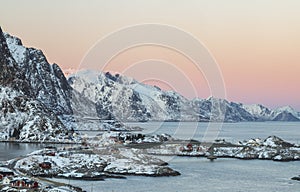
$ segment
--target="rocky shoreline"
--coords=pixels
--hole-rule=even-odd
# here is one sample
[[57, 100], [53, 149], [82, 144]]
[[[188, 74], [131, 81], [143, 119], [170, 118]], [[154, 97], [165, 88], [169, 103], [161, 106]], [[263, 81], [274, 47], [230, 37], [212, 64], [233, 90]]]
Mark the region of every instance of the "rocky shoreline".
[[[5, 166], [14, 171], [16, 175], [26, 176], [32, 178], [59, 178], [79, 180], [102, 181], [108, 178], [126, 179], [126, 176], [145, 176], [149, 177], [179, 176], [179, 172], [168, 167], [168, 163], [161, 160], [156, 156], [178, 156], [203, 157], [212, 160], [219, 158], [233, 158], [245, 160], [255, 159], [279, 161], [296, 161], [300, 160], [300, 146], [287, 142], [276, 136], [270, 136], [265, 139], [252, 139], [235, 143], [228, 142], [223, 139], [217, 139], [212, 143], [202, 142], [194, 140], [187, 141], [175, 139], [170, 136], [165, 134], [157, 135], [149, 135], [137, 134], [126, 132], [105, 132], [93, 138], [81, 143], [58, 148], [54, 147], [47, 147], [43, 149], [35, 151], [25, 156], [14, 159], [6, 162]], [[300, 176], [291, 178], [294, 180], [300, 180]], [[80, 189], [72, 190], [75, 191], [80, 191]]]
[[101, 180], [105, 178], [124, 178], [119, 175], [131, 175], [152, 176], [156, 177], [159, 176], [174, 176], [179, 175], [179, 172], [175, 171], [168, 167], [166, 163], [159, 159], [145, 154], [140, 154], [140, 151], [133, 149], [121, 148], [105, 147], [93, 148], [77, 146], [78, 147], [68, 147], [57, 149], [48, 149], [48, 148], [36, 151], [23, 158], [10, 162], [14, 164], [14, 168], [27, 175], [42, 177], [61, 177], [75, 179], [89, 179], [93, 180], [97, 179]]
[[203, 157], [208, 157], [212, 155], [217, 158], [233, 158], [245, 160], [256, 159], [266, 160], [281, 161], [300, 161], [300, 146], [293, 144], [287, 142], [275, 136], [270, 136], [265, 139], [251, 139], [247, 141], [241, 141], [237, 143], [231, 143], [224, 140], [217, 140], [213, 143], [190, 142], [186, 141], [185, 143], [175, 142], [165, 142], [164, 144], [157, 146], [153, 148], [147, 149], [148, 154], [157, 155], [173, 155], [180, 156]]

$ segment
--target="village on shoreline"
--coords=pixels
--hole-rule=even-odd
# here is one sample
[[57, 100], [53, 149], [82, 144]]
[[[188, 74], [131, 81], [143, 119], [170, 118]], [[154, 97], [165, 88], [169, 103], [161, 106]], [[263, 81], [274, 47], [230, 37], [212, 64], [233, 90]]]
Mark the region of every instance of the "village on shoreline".
[[[255, 159], [279, 161], [296, 161], [300, 160], [300, 146], [285, 141], [275, 136], [271, 136], [264, 139], [252, 139], [235, 143], [228, 142], [223, 139], [217, 139], [212, 143], [202, 142], [194, 140], [178, 140], [166, 134], [156, 135], [151, 135], [137, 134], [129, 132], [105, 132], [91, 139], [82, 139], [80, 143], [75, 139], [73, 143], [68, 140], [65, 142], [56, 142], [61, 144], [69, 144], [64, 147], [60, 147], [50, 146], [56, 143], [51, 140], [48, 147], [35, 151], [27, 155], [10, 160], [2, 163], [0, 169], [0, 187], [1, 191], [52, 191], [56, 190], [61, 191], [67, 190], [72, 191], [83, 191], [82, 189], [64, 184], [59, 184], [51, 180], [51, 178], [59, 178], [85, 180], [104, 180], [108, 178], [126, 179], [127, 175], [159, 177], [164, 176], [176, 176], [180, 175], [180, 170], [174, 170], [169, 167], [167, 162], [162, 161], [158, 156], [185, 156], [206, 158], [211, 161], [217, 160], [218, 158]], [[291, 178], [294, 180], [299, 180], [298, 176]]]

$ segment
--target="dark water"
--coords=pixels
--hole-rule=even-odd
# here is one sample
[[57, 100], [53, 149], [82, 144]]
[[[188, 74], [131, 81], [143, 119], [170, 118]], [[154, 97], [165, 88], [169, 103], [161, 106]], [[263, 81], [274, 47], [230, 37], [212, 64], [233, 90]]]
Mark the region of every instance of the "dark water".
[[0, 143], [0, 161], [2, 161], [12, 159], [20, 156], [25, 155], [41, 148], [42, 146], [41, 144], [37, 144], [19, 143]]
[[28, 143], [1, 143], [0, 141], [0, 161], [4, 161], [8, 160], [25, 155], [37, 150], [41, 149], [47, 146], [55, 146], [57, 147], [64, 146], [66, 145], [58, 144], [46, 144]]

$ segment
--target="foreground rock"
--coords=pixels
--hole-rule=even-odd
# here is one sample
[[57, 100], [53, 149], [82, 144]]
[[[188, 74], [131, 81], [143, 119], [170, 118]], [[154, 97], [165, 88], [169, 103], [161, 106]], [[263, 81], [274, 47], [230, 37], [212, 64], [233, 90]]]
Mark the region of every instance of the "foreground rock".
[[291, 179], [293, 180], [300, 181], [300, 175], [292, 178]]

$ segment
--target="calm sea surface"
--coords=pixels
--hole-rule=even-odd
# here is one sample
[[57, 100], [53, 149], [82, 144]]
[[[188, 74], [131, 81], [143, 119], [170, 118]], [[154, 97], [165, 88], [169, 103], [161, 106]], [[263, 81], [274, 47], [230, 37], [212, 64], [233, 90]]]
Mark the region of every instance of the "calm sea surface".
[[[69, 183], [81, 187], [87, 191], [122, 192], [139, 192], [182, 191], [193, 191], [222, 192], [226, 191], [231, 192], [274, 192], [278, 191], [293, 192], [300, 190], [300, 182], [290, 180], [291, 177], [296, 176], [300, 174], [300, 161], [294, 162], [278, 162], [259, 160], [216, 159], [213, 163], [204, 158], [180, 157], [175, 157], [168, 160], [170, 167], [180, 172], [183, 175], [175, 177], [164, 177], [154, 178], [150, 177], [130, 176], [125, 179], [108, 179], [104, 181], [91, 181], [65, 180], [59, 179], [59, 181]], [[265, 138], [271, 135], [275, 135], [280, 137], [287, 141], [300, 144], [300, 123], [267, 122], [251, 123], [227, 123], [223, 124], [222, 128], [207, 130], [208, 123], [199, 123], [199, 124], [188, 122], [181, 123], [167, 122], [152, 122], [148, 123], [131, 123], [130, 125], [145, 127], [144, 133], [167, 133], [181, 139], [187, 139], [191, 138], [201, 140], [206, 133], [213, 132], [213, 135], [234, 142], [241, 140], [253, 138]], [[0, 160], [5, 160], [26, 154], [43, 146], [35, 144], [16, 144], [0, 143]], [[89, 134], [95, 134], [95, 132]]]

